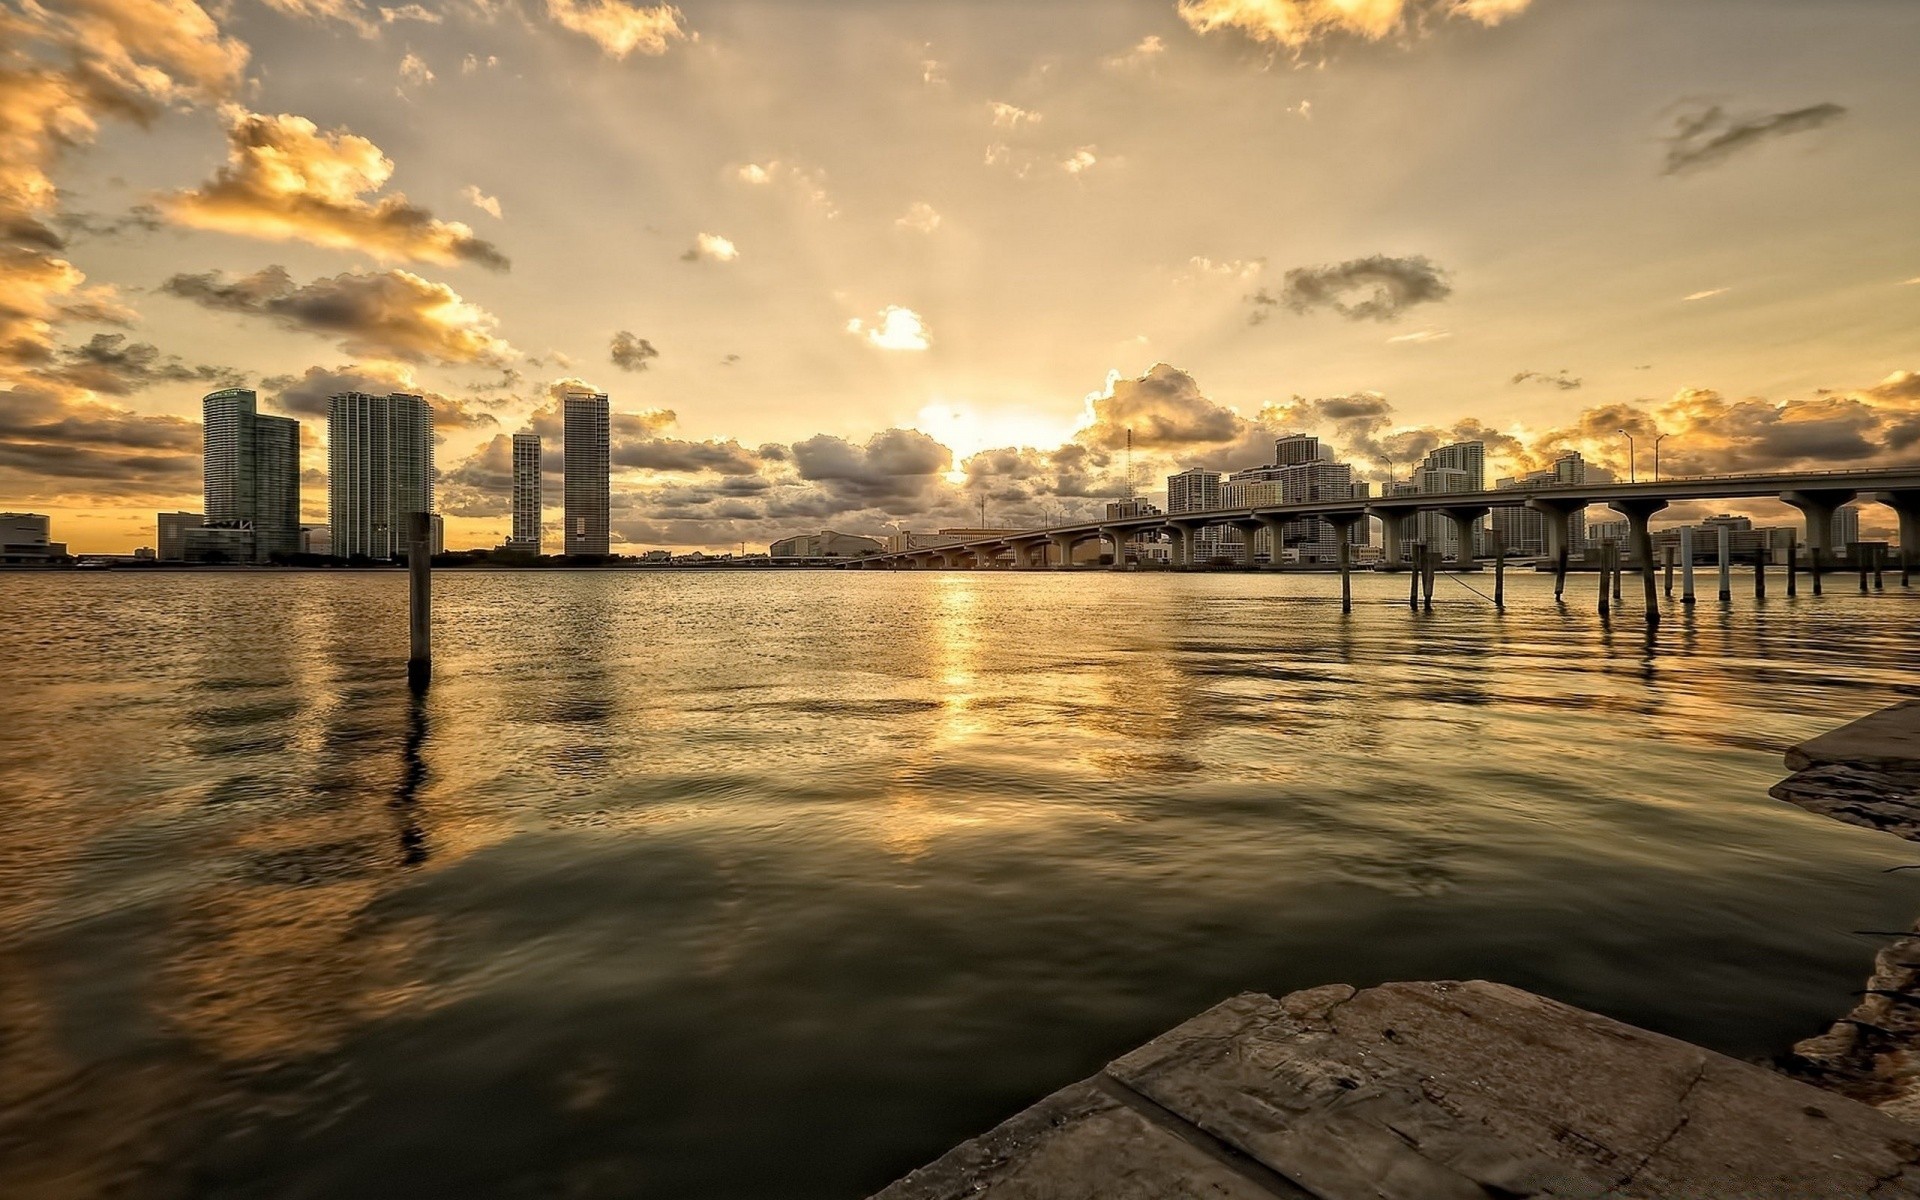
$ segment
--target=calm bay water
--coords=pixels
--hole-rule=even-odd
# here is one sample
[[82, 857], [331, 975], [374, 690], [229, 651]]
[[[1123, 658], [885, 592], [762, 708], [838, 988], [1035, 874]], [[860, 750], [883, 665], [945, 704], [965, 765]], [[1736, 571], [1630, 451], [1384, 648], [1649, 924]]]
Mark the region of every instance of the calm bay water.
[[0, 659], [0, 1196], [857, 1197], [1231, 993], [1417, 977], [1500, 979], [1747, 1058], [1773, 1055], [1849, 1007], [1878, 942], [1850, 931], [1903, 927], [1920, 908], [1920, 852], [1768, 800], [1784, 746], [1920, 689], [1920, 591], [1860, 597], [1843, 575], [1824, 599], [1712, 601], [1647, 637], [1634, 610], [1607, 629], [1593, 613], [1591, 576], [1559, 610], [1544, 578], [1513, 578], [1507, 615], [1445, 578], [1430, 616], [1406, 611], [1403, 577], [1356, 579], [1357, 612], [1341, 617], [1334, 578], [1233, 575], [440, 573], [435, 685], [418, 705], [404, 689], [404, 579], [399, 573], [0, 574], [10, 652]]

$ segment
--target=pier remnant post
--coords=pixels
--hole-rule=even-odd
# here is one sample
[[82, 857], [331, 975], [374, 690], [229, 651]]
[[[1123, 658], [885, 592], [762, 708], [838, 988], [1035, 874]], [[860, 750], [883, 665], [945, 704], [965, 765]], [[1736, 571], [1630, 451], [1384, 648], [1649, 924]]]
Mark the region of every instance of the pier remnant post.
[[1435, 547], [1428, 547], [1424, 555], [1424, 564], [1421, 572], [1424, 610], [1431, 612], [1437, 570], [1441, 557], [1441, 551]]
[[1723, 523], [1720, 527], [1720, 603], [1727, 606], [1734, 602], [1734, 539]]
[[1497, 530], [1491, 534], [1495, 561], [1495, 576], [1494, 601], [1497, 611], [1504, 611], [1504, 581], [1506, 558], [1506, 549], [1503, 535]]
[[1877, 545], [1872, 549], [1873, 567], [1873, 581], [1875, 592], [1884, 591], [1884, 571], [1886, 547], [1882, 545]]
[[1569, 561], [1569, 547], [1563, 543], [1557, 551], [1555, 559], [1555, 573], [1554, 594], [1556, 601], [1561, 600], [1564, 593]]
[[1409, 575], [1410, 590], [1409, 595], [1410, 609], [1417, 611], [1419, 606], [1420, 583], [1424, 572], [1425, 550], [1425, 542], [1415, 544]]
[[1848, 553], [1854, 557], [1858, 569], [1860, 594], [1867, 594], [1869, 590], [1869, 565], [1867, 559], [1867, 550], [1861, 543], [1855, 542], [1848, 545]]
[[1682, 606], [1690, 607], [1696, 604], [1693, 553], [1693, 526], [1683, 526], [1680, 531], [1680, 556], [1682, 560]]
[[1675, 548], [1671, 545], [1667, 545], [1662, 548], [1662, 554], [1664, 562], [1664, 598], [1670, 601], [1673, 597], [1675, 562]]
[[1344, 535], [1344, 530], [1339, 549], [1339, 568], [1341, 583], [1341, 601], [1343, 614], [1350, 614], [1352, 610], [1351, 573], [1351, 544]]
[[1756, 548], [1754, 559], [1754, 594], [1756, 599], [1766, 599], [1766, 566], [1769, 552], [1766, 545]]
[[432, 517], [430, 513], [414, 512], [407, 516], [408, 547], [410, 651], [408, 665], [409, 685], [416, 689], [424, 688], [431, 678], [431, 577]]
[[1610, 538], [1602, 541], [1600, 549], [1599, 570], [1598, 612], [1603, 618], [1610, 616], [1611, 608], [1610, 602], [1613, 584], [1611, 573], [1615, 567], [1616, 545]]
[[1786, 570], [1786, 576], [1787, 582], [1786, 593], [1789, 598], [1797, 597], [1797, 573], [1798, 545], [1796, 540], [1790, 540], [1787, 557]]

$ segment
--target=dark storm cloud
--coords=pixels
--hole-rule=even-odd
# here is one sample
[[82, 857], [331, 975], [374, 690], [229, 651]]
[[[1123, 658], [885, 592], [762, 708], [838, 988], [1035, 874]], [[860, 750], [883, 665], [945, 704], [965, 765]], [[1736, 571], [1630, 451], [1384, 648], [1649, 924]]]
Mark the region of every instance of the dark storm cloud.
[[249, 276], [229, 276], [219, 272], [174, 275], [162, 283], [161, 291], [213, 310], [267, 317], [286, 328], [340, 337], [341, 348], [351, 354], [401, 361], [451, 364], [502, 362], [515, 352], [492, 332], [496, 322], [492, 315], [466, 302], [450, 288], [402, 270], [351, 272], [296, 285], [282, 266], [270, 266]]
[[207, 365], [189, 365], [176, 356], [166, 355], [149, 343], [129, 342], [124, 334], [94, 334], [85, 344], [57, 352], [56, 364], [41, 372], [44, 377], [72, 387], [110, 395], [125, 395], [164, 383], [195, 382], [210, 388], [243, 386], [246, 377], [230, 368]]
[[1278, 297], [1262, 289], [1248, 299], [1255, 309], [1249, 320], [1258, 325], [1276, 308], [1282, 306], [1298, 314], [1325, 308], [1353, 320], [1392, 320], [1414, 305], [1440, 301], [1452, 293], [1444, 272], [1424, 256], [1398, 257], [1375, 255], [1328, 266], [1289, 269]]
[[1795, 133], [1817, 129], [1838, 121], [1848, 110], [1835, 103], [1822, 103], [1799, 109], [1771, 114], [1751, 114], [1733, 118], [1718, 104], [1692, 108], [1679, 114], [1667, 139], [1664, 173], [1673, 174], [1714, 165], [1763, 142]]
[[622, 330], [613, 335], [610, 347], [610, 358], [613, 364], [627, 371], [646, 371], [651, 361], [659, 356], [659, 352], [647, 339], [636, 337], [632, 332]]
[[1576, 390], [1583, 386], [1583, 381], [1579, 378], [1571, 376], [1565, 368], [1556, 373], [1549, 373], [1532, 370], [1523, 370], [1511, 376], [1510, 383], [1516, 385], [1529, 382], [1533, 382], [1557, 388], [1561, 390]]
[[920, 431], [894, 428], [873, 435], [863, 446], [823, 433], [791, 445], [793, 463], [801, 479], [818, 485], [824, 492], [843, 503], [924, 505], [952, 464], [951, 450]]

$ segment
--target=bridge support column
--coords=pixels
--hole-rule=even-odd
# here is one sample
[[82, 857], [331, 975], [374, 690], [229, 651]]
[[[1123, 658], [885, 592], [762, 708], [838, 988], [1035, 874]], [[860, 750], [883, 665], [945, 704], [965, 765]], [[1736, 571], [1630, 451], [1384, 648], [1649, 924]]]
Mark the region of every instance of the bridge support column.
[[1659, 625], [1660, 609], [1656, 580], [1656, 567], [1650, 525], [1651, 516], [1667, 507], [1667, 500], [1649, 498], [1611, 501], [1608, 505], [1628, 519], [1633, 554], [1639, 561], [1646, 621], [1650, 625]]
[[1252, 521], [1235, 521], [1230, 524], [1239, 534], [1241, 539], [1238, 560], [1240, 566], [1245, 569], [1252, 569], [1256, 567], [1256, 538], [1262, 526], [1258, 520]]
[[1920, 569], [1920, 490], [1881, 491], [1875, 495], [1879, 502], [1894, 510], [1898, 518], [1900, 581], [1902, 588], [1911, 588], [1913, 574]]
[[1382, 526], [1382, 552], [1377, 569], [1398, 570], [1408, 553], [1407, 536], [1407, 525], [1413, 513], [1374, 507], [1367, 510], [1368, 515], [1380, 521]]
[[1190, 568], [1196, 565], [1198, 535], [1203, 525], [1189, 521], [1169, 521], [1166, 526], [1172, 538], [1172, 560], [1175, 568]]
[[1455, 525], [1458, 544], [1455, 560], [1457, 571], [1470, 571], [1475, 569], [1476, 535], [1480, 527], [1480, 522], [1491, 510], [1486, 506], [1448, 507], [1442, 511]]
[[1555, 564], [1555, 599], [1560, 600], [1564, 595], [1571, 544], [1571, 516], [1583, 507], [1537, 498], [1526, 501], [1526, 506], [1542, 515], [1545, 530], [1547, 555]]
[[1286, 522], [1280, 518], [1262, 517], [1258, 519], [1259, 530], [1267, 534], [1269, 543], [1267, 570], [1281, 570], [1284, 564], [1284, 531]]
[[1056, 557], [1055, 569], [1071, 569], [1073, 565], [1073, 550], [1079, 539], [1075, 535], [1055, 534], [1048, 537]]
[[1117, 571], [1127, 570], [1126, 554], [1127, 540], [1130, 535], [1127, 531], [1111, 528], [1103, 528], [1100, 532], [1101, 537], [1111, 542], [1113, 549], [1113, 558], [1111, 569]]
[[1822, 595], [1823, 560], [1830, 557], [1834, 513], [1838, 508], [1854, 499], [1857, 493], [1850, 490], [1820, 489], [1788, 492], [1781, 494], [1782, 501], [1800, 510], [1805, 518], [1807, 549], [1814, 596]]
[[1723, 525], [1718, 528], [1718, 547], [1717, 558], [1719, 573], [1719, 581], [1718, 598], [1722, 604], [1730, 604], [1731, 596], [1731, 554], [1730, 531]]

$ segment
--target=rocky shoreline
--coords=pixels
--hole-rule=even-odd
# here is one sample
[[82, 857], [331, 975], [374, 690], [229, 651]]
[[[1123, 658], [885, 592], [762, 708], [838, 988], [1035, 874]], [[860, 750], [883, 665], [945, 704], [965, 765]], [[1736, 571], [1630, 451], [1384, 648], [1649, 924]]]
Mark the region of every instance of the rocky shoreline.
[[[1791, 1074], [1920, 1126], [1920, 925], [1880, 950], [1858, 1005], [1823, 1034], [1803, 1040], [1786, 1056], [1785, 1068]], [[1794, 774], [1771, 789], [1770, 795], [1822, 815], [1920, 843], [1920, 701], [1908, 701], [1877, 712], [1788, 750], [1785, 761]]]

